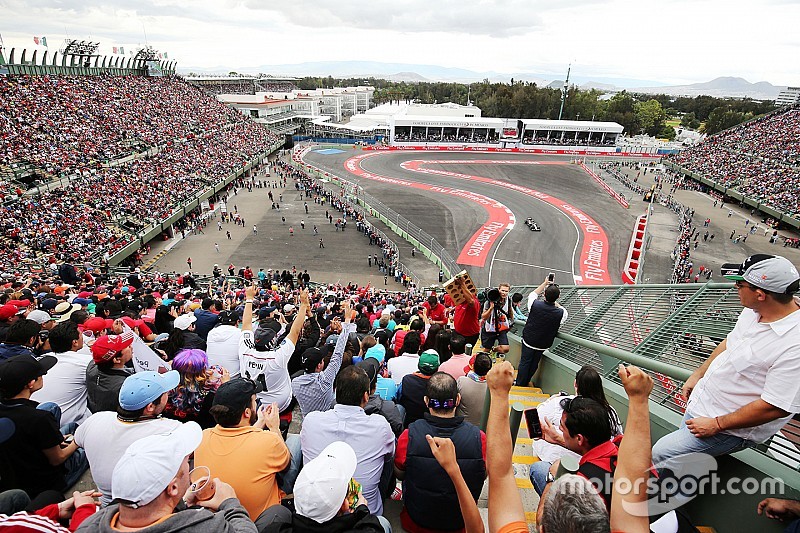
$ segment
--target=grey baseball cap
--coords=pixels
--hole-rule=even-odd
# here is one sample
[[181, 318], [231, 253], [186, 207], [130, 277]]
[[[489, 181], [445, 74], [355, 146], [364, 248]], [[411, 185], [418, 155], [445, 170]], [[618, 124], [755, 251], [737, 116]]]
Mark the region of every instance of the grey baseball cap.
[[796, 267], [787, 259], [783, 257], [764, 254], [754, 254], [740, 264], [732, 263], [722, 264], [721, 271], [723, 277], [736, 281], [745, 281], [761, 289], [775, 293], [790, 294], [798, 291], [800, 284], [800, 276]]

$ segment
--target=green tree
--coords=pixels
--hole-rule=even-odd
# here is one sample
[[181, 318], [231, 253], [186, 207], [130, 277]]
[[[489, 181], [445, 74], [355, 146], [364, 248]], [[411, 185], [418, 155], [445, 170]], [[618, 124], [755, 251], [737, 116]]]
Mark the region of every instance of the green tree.
[[696, 117], [695, 112], [689, 112], [684, 114], [682, 118], [680, 123], [683, 127], [695, 130], [699, 127], [701, 123]]
[[716, 107], [709, 115], [708, 119], [705, 123], [704, 132], [708, 134], [714, 134], [739, 124], [752, 117], [752, 115], [736, 111], [723, 107]]
[[661, 131], [663, 127], [665, 116], [664, 110], [658, 100], [651, 99], [645, 102], [637, 102], [634, 106], [636, 116], [641, 131], [649, 135], [654, 136], [658, 135]]

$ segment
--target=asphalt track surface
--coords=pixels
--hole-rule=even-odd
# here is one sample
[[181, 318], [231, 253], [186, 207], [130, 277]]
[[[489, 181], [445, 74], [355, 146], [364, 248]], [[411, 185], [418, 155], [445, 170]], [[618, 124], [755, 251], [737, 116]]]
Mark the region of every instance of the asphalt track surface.
[[[621, 271], [630, 241], [635, 217], [641, 214], [635, 206], [625, 209], [577, 166], [564, 157], [501, 153], [366, 151], [355, 149], [333, 154], [324, 154], [311, 150], [303, 159], [311, 165], [357, 183], [371, 194], [430, 234], [464, 265], [478, 286], [491, 286], [507, 280], [513, 285], [539, 284], [549, 272], [555, 272], [557, 280], [565, 284], [621, 284]], [[542, 227], [540, 232], [530, 231], [523, 221], [530, 216]]]

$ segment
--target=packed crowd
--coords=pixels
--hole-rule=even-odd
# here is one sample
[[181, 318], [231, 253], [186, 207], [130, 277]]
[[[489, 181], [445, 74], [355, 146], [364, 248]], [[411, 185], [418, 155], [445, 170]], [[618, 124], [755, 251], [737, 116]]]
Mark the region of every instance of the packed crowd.
[[[0, 224], [3, 232], [0, 241], [0, 267], [10, 270], [18, 261], [48, 263], [61, 252], [87, 258], [115, 252], [133, 240], [134, 236], [118, 224], [127, 220], [138, 229], [162, 220], [191, 198], [243, 166], [278, 142], [277, 136], [190, 85], [174, 78], [5, 76], [0, 79], [0, 165], [23, 160], [50, 174], [66, 173], [72, 178], [67, 186], [33, 196], [21, 197], [0, 207]], [[145, 156], [111, 167], [98, 163], [132, 154], [130, 139], [138, 139], [151, 151]]]
[[436, 142], [459, 143], [486, 143], [495, 144], [499, 142], [499, 137], [496, 131], [492, 130], [475, 129], [473, 135], [459, 134], [444, 134], [440, 131], [429, 132], [426, 134], [419, 132], [395, 132], [395, 141], [404, 142]]
[[579, 146], [592, 146], [596, 147], [605, 146], [615, 146], [616, 139], [610, 137], [603, 140], [598, 139], [574, 138], [574, 132], [566, 132], [563, 138], [536, 136], [531, 132], [524, 135], [522, 140], [522, 144], [535, 145]]
[[[352, 530], [391, 533], [383, 501], [402, 500], [401, 525], [408, 532], [455, 531], [482, 533], [486, 529], [476, 503], [488, 477], [488, 527], [491, 532], [520, 533], [529, 530], [512, 462], [508, 399], [515, 376], [511, 364], [492, 358], [507, 349], [503, 326], [521, 303], [503, 284], [487, 293], [485, 302], [459, 277], [464, 301], [457, 305], [446, 294], [389, 292], [352, 285], [309, 288], [306, 276], [258, 276], [259, 283], [231, 285], [226, 281], [201, 290], [192, 276], [145, 275], [133, 269], [124, 277], [105, 276], [69, 283], [46, 276], [9, 280], [0, 298], [0, 521], [33, 531], [78, 531], [93, 532], [132, 531], [315, 532]], [[629, 399], [626, 425], [607, 401], [599, 371], [586, 365], [575, 376], [575, 395], [563, 392], [538, 405], [540, 434], [529, 476], [541, 496], [536, 521], [542, 531], [649, 531], [649, 517], [630, 510], [652, 496], [647, 490], [626, 491], [617, 478], [647, 489], [652, 461], [660, 468], [653, 479], [680, 482], [682, 456], [695, 439], [716, 437], [712, 455], [723, 455], [765, 440], [791, 418], [791, 408], [762, 416], [744, 439], [722, 428], [736, 423], [732, 415], [688, 416], [724, 394], [718, 390], [721, 368], [706, 377], [704, 365], [685, 382], [681, 395], [692, 398], [685, 425], [651, 445], [648, 398], [654, 381], [638, 368], [619, 366], [619, 377]], [[743, 301], [791, 315], [800, 278], [784, 258], [760, 256], [723, 267], [725, 276], [769, 297]], [[523, 337], [535, 346], [548, 346], [567, 314], [557, 303], [559, 287], [547, 279], [531, 294]], [[90, 467], [96, 489], [62, 495]], [[763, 364], [783, 372], [794, 356], [772, 353]], [[792, 501], [766, 499], [758, 507], [769, 516]], [[477, 325], [483, 347], [494, 350], [469, 353]], [[752, 311], [747, 308], [732, 335], [744, 334]], [[777, 400], [772, 387], [764, 393], [782, 409], [790, 400]], [[527, 372], [516, 383], [524, 387], [534, 372]], [[734, 395], [763, 393], [757, 386]], [[799, 385], [794, 383], [788, 397], [797, 397]], [[759, 335], [775, 335], [770, 328], [759, 328]], [[490, 412], [483, 413], [487, 391]], [[486, 433], [477, 427], [485, 416]]]
[[800, 144], [797, 139], [800, 135], [800, 108], [793, 107], [744, 124], [710, 137], [704, 142], [668, 158], [674, 163], [728, 187], [735, 188], [743, 194], [796, 217], [800, 212], [800, 200], [795, 192], [800, 185]]

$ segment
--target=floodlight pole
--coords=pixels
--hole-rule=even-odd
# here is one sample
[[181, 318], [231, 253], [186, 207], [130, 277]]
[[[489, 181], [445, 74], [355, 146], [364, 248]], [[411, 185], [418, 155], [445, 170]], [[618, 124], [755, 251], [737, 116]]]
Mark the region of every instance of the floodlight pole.
[[571, 64], [569, 64], [568, 69], [567, 76], [563, 86], [562, 97], [558, 120], [561, 120], [568, 88], [569, 84], [569, 77], [571, 68]]

